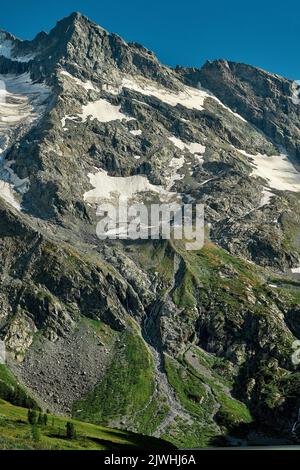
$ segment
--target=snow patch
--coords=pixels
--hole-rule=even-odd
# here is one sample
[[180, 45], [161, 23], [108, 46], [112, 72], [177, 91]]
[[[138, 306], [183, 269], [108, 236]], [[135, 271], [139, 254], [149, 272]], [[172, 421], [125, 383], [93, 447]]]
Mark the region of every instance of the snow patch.
[[169, 164], [169, 168], [171, 168], [171, 175], [170, 175], [166, 178], [167, 182], [167, 189], [170, 190], [174, 186], [175, 182], [184, 178], [184, 174], [178, 174], [179, 170], [183, 167], [185, 160], [184, 156], [183, 156], [179, 158], [172, 158]]
[[16, 162], [13, 160], [7, 161], [3, 160], [2, 162], [1, 160], [2, 166], [0, 169], [0, 175], [2, 179], [6, 180], [13, 185], [15, 190], [16, 190], [21, 194], [25, 194], [28, 190], [29, 180], [28, 178], [20, 179], [15, 173], [12, 169], [11, 166]]
[[61, 124], [64, 129], [64, 131], [65, 131], [69, 130], [64, 126], [66, 126], [66, 122], [67, 120], [71, 120], [76, 122], [77, 119], [78, 121], [78, 115], [67, 115], [62, 118], [61, 119]]
[[140, 136], [142, 133], [142, 131], [140, 130], [130, 130], [130, 133], [135, 136]]
[[26, 63], [30, 61], [35, 59], [36, 55], [37, 54], [29, 54], [25, 56], [17, 56], [12, 58], [12, 60], [15, 60], [19, 62]]
[[96, 119], [100, 122], [109, 122], [117, 120], [124, 120], [129, 121], [135, 119], [126, 115], [120, 111], [121, 107], [120, 105], [117, 106], [113, 105], [108, 101], [104, 99], [100, 99], [96, 101], [88, 103], [82, 107], [82, 112], [76, 115], [68, 115], [62, 118], [61, 121], [63, 128], [65, 125], [66, 119], [77, 120], [75, 119], [81, 118], [85, 123], [89, 116], [92, 120]]
[[269, 205], [270, 203], [270, 201], [273, 196], [275, 196], [275, 194], [271, 192], [269, 188], [264, 188], [262, 192], [262, 197], [260, 202], [260, 206], [258, 207], [264, 207], [262, 206]]
[[203, 110], [204, 101], [209, 95], [207, 92], [186, 86], [183, 91], [177, 92], [159, 86], [154, 82], [138, 77], [134, 78], [132, 77], [128, 77], [122, 79], [122, 87], [135, 91], [146, 96], [152, 96], [174, 107], [180, 104], [189, 109], [194, 109]]
[[20, 179], [14, 172], [11, 167], [14, 161], [10, 161], [6, 162], [1, 154], [0, 159], [0, 196], [16, 209], [21, 211], [21, 206], [16, 196], [18, 194], [24, 195], [28, 191], [29, 185], [29, 178]]
[[89, 103], [82, 108], [82, 112], [80, 115], [85, 122], [89, 116], [93, 119], [96, 119], [101, 122], [108, 122], [116, 120], [125, 120], [127, 121], [135, 119], [126, 115], [120, 111], [121, 107], [120, 105], [116, 106], [111, 104], [111, 103], [104, 99], [99, 99], [98, 101]]
[[252, 176], [260, 177], [268, 181], [268, 187], [282, 191], [300, 192], [300, 173], [298, 172], [285, 153], [281, 153], [280, 155], [269, 156], [265, 154], [252, 155], [243, 150], [237, 149], [236, 150], [248, 158], [253, 168]]
[[204, 163], [204, 159], [202, 155], [196, 154], [194, 156], [197, 164], [198, 163], [200, 165], [202, 165]]
[[178, 138], [174, 136], [170, 136], [172, 137], [168, 137], [168, 138], [175, 146], [181, 150], [184, 150], [186, 148], [186, 144], [181, 140]]
[[203, 186], [209, 182], [214, 180], [215, 178], [216, 177], [212, 177], [208, 179], [207, 179], [200, 183], [200, 186]]
[[12, 185], [4, 181], [0, 181], [0, 197], [2, 198], [12, 206], [19, 211], [21, 211], [21, 207], [20, 204], [16, 198], [16, 194], [14, 190]]
[[206, 147], [199, 143], [191, 142], [192, 143], [188, 144], [188, 150], [193, 154], [204, 154], [206, 149]]
[[212, 93], [207, 90], [203, 89], [199, 83], [197, 88], [187, 86], [183, 86], [182, 90], [178, 92], [160, 86], [154, 82], [141, 77], [134, 77], [127, 76], [122, 79], [121, 87], [119, 87], [119, 93], [123, 88], [127, 88], [147, 96], [152, 96], [169, 105], [174, 107], [180, 104], [188, 109], [195, 109], [200, 111], [204, 109], [204, 102], [206, 98], [212, 98], [221, 106], [235, 116], [244, 122], [248, 122], [243, 117], [233, 111], [225, 105], [216, 97]]
[[10, 74], [4, 75], [0, 75], [0, 82], [4, 85], [0, 92], [0, 187], [0, 196], [17, 209], [20, 210], [20, 205], [15, 196], [16, 193], [23, 194], [28, 190], [29, 181], [28, 178], [20, 179], [14, 172], [11, 167], [14, 162], [5, 160], [5, 152], [9, 147], [11, 142], [15, 140], [18, 136], [28, 130], [35, 121], [40, 118], [46, 108], [46, 101], [51, 92], [50, 88], [41, 83], [34, 83], [31, 79], [29, 73], [19, 75], [14, 75]]
[[161, 186], [151, 184], [146, 176], [137, 175], [126, 177], [121, 177], [109, 176], [106, 171], [101, 170], [94, 174], [89, 172], [88, 176], [91, 184], [94, 188], [84, 194], [84, 200], [90, 203], [99, 203], [112, 198], [118, 198], [121, 200], [128, 200], [133, 198], [139, 194], [147, 192], [154, 193], [164, 196], [168, 196], [172, 194]]
[[297, 81], [293, 81], [292, 86], [292, 101], [295, 105], [299, 105], [300, 103], [300, 80], [295, 80]]
[[77, 85], [82, 87], [83, 88], [88, 91], [90, 90], [95, 91], [100, 91], [89, 81], [83, 82], [83, 81], [72, 75], [66, 71], [65, 70], [61, 70], [60, 73], [60, 75], [64, 76], [74, 81]]
[[202, 144], [194, 142], [186, 143], [184, 142], [180, 139], [174, 136], [170, 136], [172, 137], [168, 137], [168, 138], [175, 146], [181, 150], [188, 150], [190, 153], [195, 154], [201, 154], [205, 153], [206, 148]]

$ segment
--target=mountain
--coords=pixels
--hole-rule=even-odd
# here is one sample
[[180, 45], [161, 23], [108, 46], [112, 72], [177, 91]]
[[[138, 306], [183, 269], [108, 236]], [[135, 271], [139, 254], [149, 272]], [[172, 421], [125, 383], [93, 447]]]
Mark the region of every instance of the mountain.
[[[0, 36], [0, 257], [0, 339], [6, 343], [8, 369], [43, 409], [85, 421], [161, 437], [180, 447], [198, 447], [221, 443], [292, 442], [291, 428], [297, 417], [300, 400], [299, 367], [292, 360], [296, 340], [300, 338], [300, 255], [299, 220], [300, 103], [297, 83], [248, 65], [219, 60], [206, 63], [201, 69], [163, 66], [151, 51], [136, 43], [128, 43], [98, 26], [77, 12], [59, 22], [49, 33], [40, 32], [33, 41], [22, 41], [3, 31]], [[97, 205], [104, 201], [115, 205], [118, 195], [134, 202], [178, 201], [205, 205], [205, 243], [203, 249], [189, 252], [182, 240], [101, 240], [96, 236]]]

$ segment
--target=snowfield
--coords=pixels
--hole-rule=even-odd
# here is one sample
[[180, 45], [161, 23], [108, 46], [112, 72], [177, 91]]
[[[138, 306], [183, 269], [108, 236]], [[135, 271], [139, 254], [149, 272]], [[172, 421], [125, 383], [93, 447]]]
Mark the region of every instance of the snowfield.
[[91, 90], [94, 91], [98, 92], [100, 90], [97, 88], [89, 81], [84, 82], [76, 77], [72, 75], [66, 71], [65, 70], [61, 70], [60, 73], [61, 76], [66, 77], [71, 80], [77, 85], [83, 88], [87, 91]]
[[89, 172], [88, 176], [91, 184], [94, 188], [84, 194], [84, 200], [90, 203], [98, 203], [112, 199], [119, 199], [125, 201], [133, 198], [139, 194], [147, 192], [154, 193], [167, 197], [174, 194], [165, 189], [161, 186], [151, 184], [146, 176], [137, 175], [126, 177], [121, 177], [109, 176], [106, 171], [102, 170], [94, 174]]
[[51, 92], [50, 88], [41, 83], [34, 83], [31, 79], [29, 74], [26, 73], [21, 75], [0, 75], [0, 82], [2, 85], [0, 88], [0, 184], [0, 196], [19, 211], [21, 206], [16, 197], [16, 193], [23, 194], [28, 190], [29, 181], [27, 178], [22, 180], [13, 172], [11, 166], [14, 162], [5, 160], [5, 152], [9, 147], [11, 141], [30, 128], [33, 123], [40, 118], [46, 108], [46, 101], [49, 97]]
[[67, 115], [61, 119], [62, 127], [65, 127], [67, 118], [68, 119], [75, 121], [80, 117], [85, 123], [89, 117], [93, 120], [96, 119], [100, 122], [104, 123], [118, 120], [122, 120], [129, 121], [135, 119], [125, 114], [120, 111], [121, 107], [120, 105], [118, 106], [113, 105], [108, 101], [104, 99], [100, 99], [96, 101], [88, 103], [88, 104], [83, 106], [81, 113], [74, 115]]
[[90, 117], [93, 119], [96, 119], [101, 122], [108, 122], [116, 120], [125, 120], [127, 121], [135, 119], [126, 115], [120, 111], [121, 106], [115, 106], [111, 104], [111, 103], [104, 99], [99, 99], [98, 101], [89, 103], [82, 108], [82, 113], [78, 115], [85, 121]]
[[152, 96], [171, 106], [176, 106], [179, 104], [189, 109], [194, 109], [203, 110], [204, 101], [209, 95], [207, 92], [189, 87], [184, 87], [184, 91], [176, 92], [165, 88], [159, 87], [152, 82], [139, 77], [134, 78], [130, 77], [122, 79], [122, 88], [127, 88], [147, 96]]
[[[204, 102], [206, 98], [210, 98], [216, 101], [221, 106], [233, 115], [244, 122], [248, 122], [244, 118], [222, 103], [219, 99], [206, 89], [202, 88], [200, 82], [196, 88], [187, 86], [179, 83], [182, 87], [181, 91], [177, 92], [158, 85], [154, 82], [141, 76], [134, 76], [126, 75], [120, 80], [120, 84], [113, 83], [104, 85], [103, 89], [108, 92], [114, 95], [119, 95], [124, 88], [135, 91], [145, 96], [151, 96], [171, 106], [175, 106], [180, 105], [188, 109], [203, 110], [204, 108]], [[136, 101], [146, 106], [147, 104], [137, 100]]]
[[16, 193], [14, 190], [12, 185], [2, 180], [0, 180], [0, 197], [3, 199], [12, 206], [19, 211], [21, 211], [21, 207], [19, 202], [16, 197]]
[[289, 159], [287, 155], [283, 153], [279, 155], [270, 156], [263, 154], [251, 155], [243, 150], [237, 149], [236, 150], [248, 158], [253, 168], [252, 176], [260, 177], [268, 181], [268, 187], [282, 191], [300, 192], [300, 174]]
[[152, 96], [171, 106], [181, 105], [189, 109], [204, 110], [204, 102], [206, 98], [211, 98], [217, 102], [221, 106], [243, 122], [247, 122], [243, 117], [233, 111], [225, 105], [216, 97], [212, 93], [207, 90], [203, 89], [199, 83], [197, 88], [187, 86], [183, 86], [183, 90], [178, 92], [173, 91], [167, 88], [159, 87], [155, 83], [140, 77], [128, 77], [123, 78], [121, 87], [119, 89], [119, 93], [123, 88], [127, 88], [147, 96]]

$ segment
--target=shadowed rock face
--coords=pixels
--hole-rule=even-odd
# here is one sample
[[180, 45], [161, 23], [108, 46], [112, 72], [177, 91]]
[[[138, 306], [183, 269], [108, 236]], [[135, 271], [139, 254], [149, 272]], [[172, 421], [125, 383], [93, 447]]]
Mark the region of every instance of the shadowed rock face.
[[[274, 436], [289, 441], [289, 430], [297, 412], [299, 397], [299, 372], [291, 359], [293, 341], [299, 338], [299, 276], [295, 271], [299, 263], [299, 116], [298, 89], [294, 82], [247, 65], [221, 61], [205, 64], [202, 69], [168, 68], [143, 46], [127, 42], [76, 13], [60, 21], [49, 34], [41, 33], [32, 41], [21, 41], [2, 32], [0, 74], [6, 99], [0, 102], [0, 148], [0, 338], [6, 341], [9, 367], [45, 408], [93, 421], [155, 435], [163, 435], [179, 446], [197, 447], [207, 445], [212, 437], [234, 435], [252, 442], [258, 432], [271, 441]], [[96, 236], [96, 211], [100, 196], [115, 204], [118, 191], [135, 202], [188, 201], [205, 205], [206, 237], [204, 249], [189, 253], [180, 241], [100, 241]]]
[[255, 125], [276, 143], [285, 147], [293, 158], [299, 159], [300, 145], [298, 124], [299, 120], [299, 105], [293, 101], [293, 89], [292, 82], [280, 76], [271, 74], [260, 69], [244, 64], [219, 60], [212, 62], [207, 62], [202, 69], [188, 69], [180, 70], [180, 74], [190, 83], [195, 86], [198, 82], [209, 89], [225, 103]]

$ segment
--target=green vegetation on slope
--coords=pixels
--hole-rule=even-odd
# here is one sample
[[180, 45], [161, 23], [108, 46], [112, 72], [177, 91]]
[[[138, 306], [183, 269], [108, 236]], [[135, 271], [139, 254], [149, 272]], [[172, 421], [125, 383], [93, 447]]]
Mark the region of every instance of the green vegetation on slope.
[[229, 390], [225, 384], [221, 381], [219, 375], [211, 373], [211, 369], [204, 369], [202, 374], [188, 363], [184, 358], [180, 362], [168, 356], [165, 356], [165, 366], [168, 379], [175, 391], [181, 403], [195, 419], [194, 424], [186, 428], [178, 421], [177, 428], [169, 429], [168, 434], [173, 437], [172, 441], [177, 445], [181, 445], [188, 439], [190, 445], [199, 447], [209, 446], [211, 438], [217, 434], [215, 425], [212, 419], [214, 415], [217, 422], [227, 432], [233, 426], [240, 423], [250, 423], [252, 420], [250, 413], [245, 404], [235, 399], [230, 395]]
[[20, 385], [12, 374], [4, 364], [0, 364], [0, 398], [18, 406], [22, 406], [26, 408], [39, 408], [36, 402], [29, 394], [24, 387]]
[[154, 368], [151, 355], [143, 340], [137, 331], [126, 331], [119, 336], [114, 353], [113, 360], [102, 381], [90, 392], [83, 399], [76, 402], [73, 407], [73, 413], [75, 417], [91, 422], [104, 424], [116, 421], [129, 428], [150, 434], [163, 417], [166, 411], [164, 406], [158, 402], [155, 395]]
[[224, 300], [228, 303], [239, 302], [238, 297], [247, 301], [247, 293], [245, 289], [245, 285], [250, 285], [254, 287], [260, 284], [263, 278], [260, 274], [259, 269], [244, 261], [236, 258], [230, 255], [224, 250], [208, 242], [205, 245], [200, 251], [187, 251], [181, 246], [180, 242], [177, 241], [172, 243], [174, 248], [184, 261], [185, 267], [181, 284], [177, 286], [173, 294], [173, 299], [176, 304], [181, 307], [188, 308], [197, 304], [197, 293], [199, 296], [199, 286], [210, 291], [218, 290], [220, 300]]
[[25, 408], [17, 407], [8, 403], [0, 399], [0, 450], [20, 449], [21, 450], [34, 450], [38, 449], [47, 450], [121, 450], [127, 448], [135, 448], [158, 449], [172, 448], [171, 444], [155, 438], [147, 437], [124, 431], [111, 429], [75, 420], [71, 420], [74, 426], [76, 432], [76, 436], [73, 440], [66, 437], [66, 424], [71, 421], [67, 418], [48, 415], [47, 426], [38, 426], [38, 432], [29, 424], [27, 418], [28, 410]]

